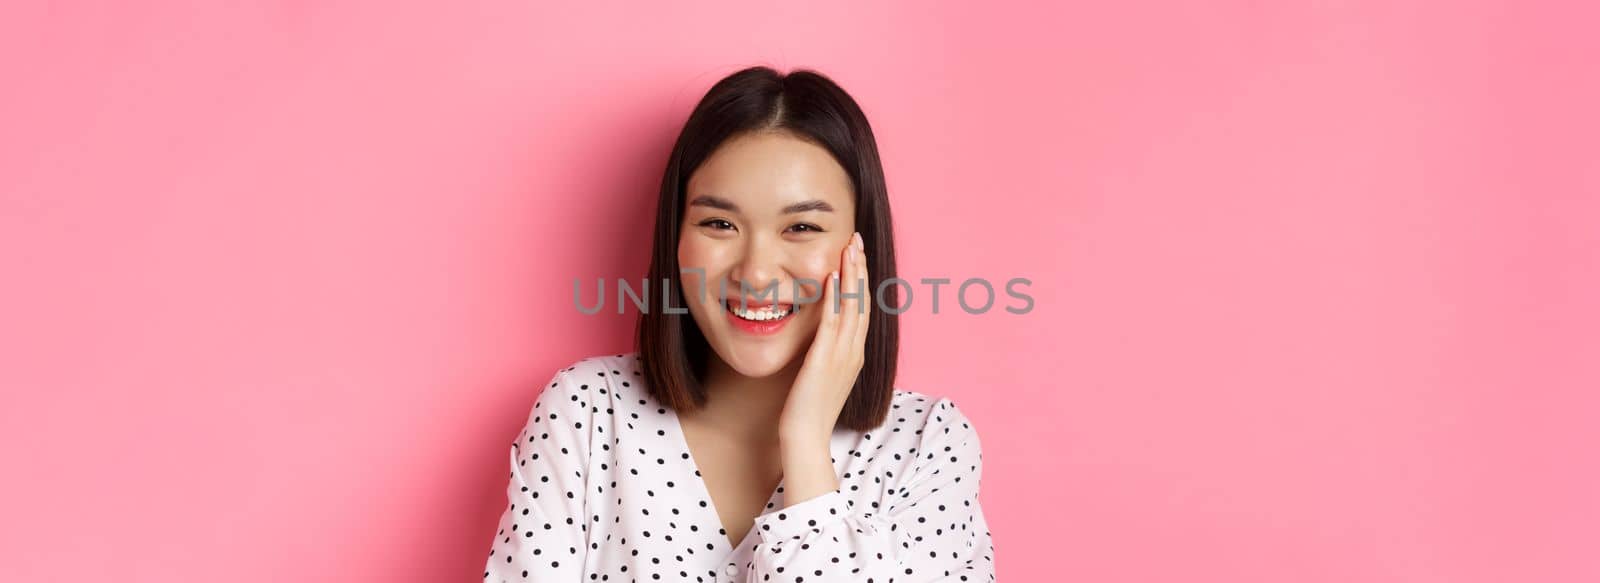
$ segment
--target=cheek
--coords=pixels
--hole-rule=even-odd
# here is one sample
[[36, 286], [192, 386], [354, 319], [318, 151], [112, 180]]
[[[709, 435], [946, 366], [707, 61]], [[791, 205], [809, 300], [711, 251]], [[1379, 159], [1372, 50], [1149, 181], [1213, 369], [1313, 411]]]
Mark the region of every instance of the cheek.
[[709, 275], [715, 275], [715, 269], [726, 265], [730, 258], [730, 252], [726, 245], [720, 245], [716, 242], [702, 237], [693, 237], [687, 236], [679, 242], [678, 257], [680, 266], [684, 268], [697, 267], [707, 269]]
[[820, 297], [822, 290], [821, 286], [829, 273], [839, 268], [837, 254], [824, 248], [809, 251], [796, 257], [795, 266], [795, 276], [809, 279], [819, 283], [814, 290], [807, 291], [809, 295]]
[[801, 258], [800, 264], [802, 269], [815, 277], [823, 277], [833, 271], [841, 268], [840, 259], [843, 249], [847, 242], [835, 246], [831, 244], [821, 246], [815, 249], [808, 250]]
[[[707, 282], [716, 282], [726, 273], [732, 258], [730, 252], [725, 246], [701, 237], [686, 236], [680, 242], [678, 249], [678, 257], [679, 267], [683, 270], [680, 274], [686, 293], [694, 293], [698, 286], [708, 285]], [[716, 294], [716, 289], [706, 289], [707, 294]], [[692, 269], [702, 270], [704, 275], [696, 271], [688, 271]]]

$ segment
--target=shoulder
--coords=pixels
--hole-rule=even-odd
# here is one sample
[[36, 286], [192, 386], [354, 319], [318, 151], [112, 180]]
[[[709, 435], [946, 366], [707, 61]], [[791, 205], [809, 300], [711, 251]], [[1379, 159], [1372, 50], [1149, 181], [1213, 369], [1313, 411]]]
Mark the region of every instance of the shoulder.
[[635, 352], [626, 353], [597, 355], [580, 358], [557, 370], [547, 385], [547, 389], [557, 389], [567, 391], [580, 390], [592, 390], [596, 387], [611, 387], [628, 388], [637, 387], [642, 384], [639, 357]]
[[973, 422], [952, 398], [931, 395], [911, 390], [896, 389], [893, 398], [888, 423], [899, 423], [902, 427], [910, 425], [925, 432], [929, 429], [936, 429], [943, 433], [968, 432], [976, 434], [976, 429]]
[[555, 380], [566, 382], [603, 382], [613, 377], [626, 378], [632, 376], [639, 371], [639, 356], [635, 351], [625, 353], [597, 355], [580, 358], [557, 371]]
[[976, 423], [951, 398], [931, 395], [915, 391], [896, 389], [888, 416], [883, 428], [900, 435], [909, 434], [915, 436], [921, 452], [932, 454], [934, 450], [949, 451], [961, 451], [966, 455], [975, 457], [981, 455], [981, 443]]
[[636, 377], [638, 371], [636, 355], [628, 353], [589, 356], [577, 359], [556, 370], [544, 385], [535, 401], [535, 410], [546, 407], [586, 407], [594, 402], [602, 401], [608, 387], [637, 385], [629, 380]]
[[870, 432], [878, 447], [898, 452], [892, 458], [880, 457], [881, 463], [891, 464], [908, 488], [931, 488], [956, 487], [977, 489], [983, 472], [982, 447], [977, 426], [952, 398], [935, 396], [919, 392], [896, 389], [888, 416], [884, 423]]
[[626, 394], [647, 395], [644, 385], [638, 353], [633, 352], [589, 356], [579, 358], [556, 370], [544, 387], [537, 400], [538, 403], [560, 404], [564, 402], [593, 410]]
[[539, 391], [527, 415], [521, 438], [561, 434], [586, 435], [596, 427], [595, 416], [603, 411], [611, 411], [609, 404], [615, 394], [626, 388], [639, 385], [634, 375], [637, 371], [635, 354], [624, 353], [590, 356], [577, 359], [556, 370]]

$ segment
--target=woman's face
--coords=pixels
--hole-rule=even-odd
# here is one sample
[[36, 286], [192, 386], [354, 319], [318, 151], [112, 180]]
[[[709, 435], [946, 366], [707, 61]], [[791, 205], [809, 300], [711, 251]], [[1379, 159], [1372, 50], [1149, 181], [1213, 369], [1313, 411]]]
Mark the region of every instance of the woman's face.
[[[854, 231], [856, 209], [849, 175], [824, 148], [786, 133], [768, 131], [738, 135], [725, 141], [688, 179], [678, 250], [684, 296], [690, 312], [715, 353], [732, 369], [748, 377], [769, 377], [805, 355], [827, 305], [820, 302], [825, 278], [840, 267], [840, 257]], [[737, 315], [742, 283], [748, 288], [742, 292], [754, 314]], [[775, 302], [776, 309], [765, 313], [758, 308]]]

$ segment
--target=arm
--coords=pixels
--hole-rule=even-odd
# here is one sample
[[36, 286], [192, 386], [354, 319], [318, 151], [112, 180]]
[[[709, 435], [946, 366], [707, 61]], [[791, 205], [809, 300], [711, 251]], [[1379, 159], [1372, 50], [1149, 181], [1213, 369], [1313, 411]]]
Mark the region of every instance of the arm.
[[495, 583], [506, 581], [579, 581], [588, 544], [585, 501], [587, 463], [589, 459], [589, 432], [593, 426], [587, 391], [579, 389], [561, 371], [537, 399], [522, 430], [509, 450], [510, 476], [506, 491], [508, 506], [502, 516], [486, 565], [484, 580]]
[[993, 545], [977, 498], [982, 467], [980, 441], [973, 425], [947, 398], [937, 405], [922, 434], [922, 440], [903, 487], [886, 491], [878, 508], [856, 507], [839, 488], [759, 516], [754, 521], [762, 542], [756, 547], [750, 581], [871, 581], [904, 583], [985, 582], [994, 580]]

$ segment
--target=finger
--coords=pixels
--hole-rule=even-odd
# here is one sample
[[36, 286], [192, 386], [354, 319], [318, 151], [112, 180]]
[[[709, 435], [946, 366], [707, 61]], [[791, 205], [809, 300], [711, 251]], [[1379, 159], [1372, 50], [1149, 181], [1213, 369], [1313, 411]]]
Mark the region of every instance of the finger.
[[819, 305], [822, 313], [816, 342], [822, 342], [829, 335], [833, 334], [837, 326], [839, 315], [834, 305], [837, 300], [838, 292], [838, 271], [834, 271], [827, 276], [824, 283], [824, 291], [822, 301]]
[[837, 292], [837, 285], [835, 272], [824, 276], [822, 283], [822, 294], [819, 303], [812, 304], [822, 311], [821, 320], [811, 343], [805, 355], [805, 362], [807, 366], [815, 366], [828, 367], [835, 353], [833, 337], [837, 334], [832, 330], [837, 327], [837, 318], [828, 307], [835, 299]]
[[845, 343], [844, 353], [852, 356], [861, 356], [866, 345], [867, 327], [872, 311], [872, 295], [870, 295], [870, 277], [867, 277], [867, 259], [866, 242], [862, 242], [851, 255], [851, 279], [859, 294], [858, 300], [850, 313], [850, 334], [841, 340]]
[[864, 346], [874, 305], [872, 298], [871, 279], [867, 267], [867, 260], [864, 247], [857, 252], [857, 271], [862, 282], [861, 296], [861, 302], [864, 309], [857, 316], [857, 324], [855, 328], [851, 346], [855, 347], [859, 351], [864, 350]]
[[859, 296], [863, 286], [861, 282], [859, 257], [860, 253], [858, 234], [853, 234], [851, 243], [847, 245], [842, 259], [843, 281], [850, 288], [852, 294], [842, 308], [839, 338], [840, 354], [849, 354], [848, 349], [852, 346], [862, 307]]
[[[851, 243], [847, 243], [840, 251], [836, 258], [838, 267], [830, 276], [835, 296], [830, 297], [826, 304], [828, 307], [825, 316], [833, 316], [833, 324], [830, 330], [836, 337], [844, 317], [849, 314], [849, 300], [840, 296], [843, 284], [850, 280], [849, 270], [853, 239], [853, 235]], [[838, 339], [834, 337], [833, 342], [837, 343]]]

